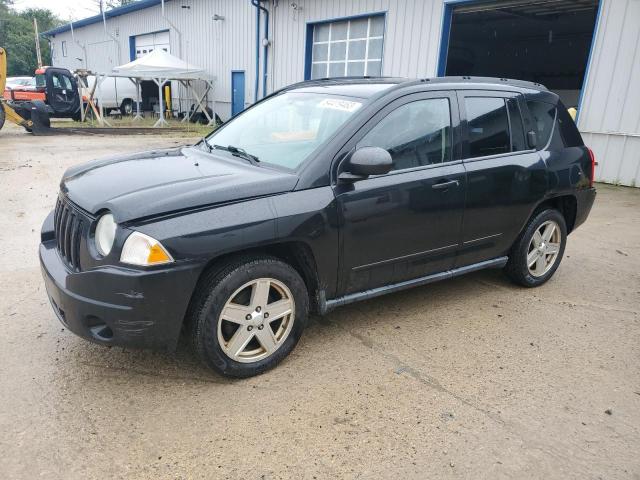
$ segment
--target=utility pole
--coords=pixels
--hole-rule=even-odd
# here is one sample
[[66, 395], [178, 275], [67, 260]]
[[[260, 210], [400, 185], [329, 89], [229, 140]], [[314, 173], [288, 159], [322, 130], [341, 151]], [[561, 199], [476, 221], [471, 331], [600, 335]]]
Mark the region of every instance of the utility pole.
[[34, 28], [35, 34], [35, 41], [37, 58], [38, 68], [42, 68], [42, 59], [40, 45], [39, 39], [39, 35], [37, 19], [34, 16], [33, 21]]

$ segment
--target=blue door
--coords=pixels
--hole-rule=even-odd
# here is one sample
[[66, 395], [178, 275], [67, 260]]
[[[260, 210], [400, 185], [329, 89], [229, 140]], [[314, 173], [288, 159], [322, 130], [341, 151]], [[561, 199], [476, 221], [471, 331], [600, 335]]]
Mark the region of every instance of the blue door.
[[245, 75], [244, 71], [232, 71], [232, 102], [231, 111], [232, 117], [244, 110], [245, 100]]

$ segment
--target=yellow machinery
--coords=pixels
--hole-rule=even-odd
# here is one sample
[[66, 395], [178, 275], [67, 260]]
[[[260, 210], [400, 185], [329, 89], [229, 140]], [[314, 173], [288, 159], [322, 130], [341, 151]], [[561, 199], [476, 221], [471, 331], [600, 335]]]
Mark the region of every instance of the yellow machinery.
[[[32, 131], [33, 127], [33, 122], [20, 116], [7, 102], [1, 95], [0, 98], [0, 130], [3, 126], [6, 119], [16, 124], [24, 127], [28, 131]], [[0, 46], [0, 95], [4, 92], [6, 83], [7, 59], [5, 49]]]

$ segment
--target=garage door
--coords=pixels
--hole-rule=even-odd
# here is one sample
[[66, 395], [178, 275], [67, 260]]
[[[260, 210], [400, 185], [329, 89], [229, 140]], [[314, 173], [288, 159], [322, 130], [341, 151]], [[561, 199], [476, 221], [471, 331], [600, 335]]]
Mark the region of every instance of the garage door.
[[584, 79], [594, 32], [599, 0], [536, 0], [532, 1], [510, 0], [509, 1], [461, 2], [448, 6], [448, 20], [449, 35], [443, 38], [443, 51], [447, 55], [440, 59], [439, 74], [501, 77], [533, 81], [543, 84], [560, 95], [566, 106], [577, 106]]
[[139, 35], [135, 37], [135, 46], [136, 58], [143, 56], [157, 49], [161, 49], [169, 53], [170, 53], [170, 42], [169, 31], [158, 32], [149, 34]]

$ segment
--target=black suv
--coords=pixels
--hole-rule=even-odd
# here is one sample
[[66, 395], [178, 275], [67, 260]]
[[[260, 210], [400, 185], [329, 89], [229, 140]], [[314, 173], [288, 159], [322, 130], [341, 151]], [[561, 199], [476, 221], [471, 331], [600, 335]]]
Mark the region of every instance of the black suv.
[[175, 349], [181, 329], [188, 330], [198, 354], [208, 366], [226, 375], [245, 377], [265, 371], [290, 353], [302, 335], [310, 310], [321, 315], [338, 306], [485, 268], [503, 268], [510, 278], [527, 288], [541, 285], [553, 275], [562, 258], [568, 234], [585, 221], [594, 201], [594, 158], [557, 95], [538, 84], [513, 80], [458, 77], [409, 81], [398, 79], [328, 79], [297, 84], [270, 95], [227, 123], [194, 146], [109, 158], [70, 168], [63, 177], [55, 211], [44, 221], [39, 252], [47, 291], [56, 314], [67, 328], [86, 339], [109, 345]]

